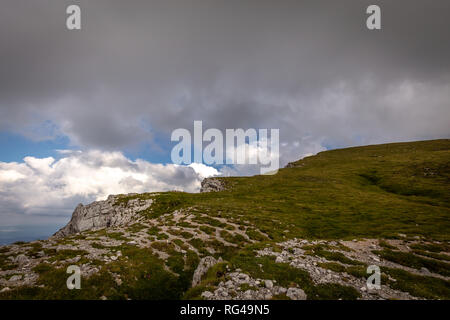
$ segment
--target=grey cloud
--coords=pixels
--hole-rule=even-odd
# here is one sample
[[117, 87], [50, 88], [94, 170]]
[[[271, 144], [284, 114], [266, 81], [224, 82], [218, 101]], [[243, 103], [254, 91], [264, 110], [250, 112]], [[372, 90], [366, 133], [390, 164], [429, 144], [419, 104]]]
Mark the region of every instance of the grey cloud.
[[[376, 1], [382, 8], [382, 31], [368, 31], [365, 27], [365, 8], [374, 1], [300, 1], [296, 0], [268, 1], [179, 0], [143, 1], [77, 1], [82, 9], [82, 31], [65, 31], [65, 7], [73, 1], [5, 0], [0, 15], [0, 128], [30, 135], [37, 134], [35, 128], [50, 120], [59, 130], [41, 133], [43, 138], [56, 134], [68, 135], [75, 145], [113, 150], [152, 139], [152, 130], [167, 134], [177, 127], [191, 128], [194, 120], [203, 120], [207, 127], [228, 128], [247, 127], [280, 128], [281, 140], [287, 143], [282, 151], [284, 163], [327, 144], [339, 146], [388, 141], [448, 137], [450, 114], [448, 91], [450, 80], [450, 1]], [[300, 143], [304, 137], [311, 137], [307, 144]]]

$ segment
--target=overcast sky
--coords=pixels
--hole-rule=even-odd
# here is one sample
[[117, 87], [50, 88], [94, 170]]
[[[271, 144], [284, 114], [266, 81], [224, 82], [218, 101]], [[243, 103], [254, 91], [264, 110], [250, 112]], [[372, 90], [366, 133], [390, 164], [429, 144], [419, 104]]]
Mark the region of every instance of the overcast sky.
[[[63, 1], [57, 0], [1, 0], [0, 18], [0, 225], [17, 224], [27, 221], [47, 221], [47, 216], [67, 219], [77, 202], [86, 202], [100, 198], [109, 192], [136, 192], [177, 189], [195, 192], [208, 168], [176, 167], [170, 164], [170, 133], [177, 128], [192, 129], [194, 120], [202, 120], [205, 128], [279, 128], [281, 165], [306, 155], [332, 148], [377, 143], [450, 137], [450, 0], [365, 1], [237, 0], [128, 0]], [[69, 32], [66, 28], [66, 6], [78, 3], [81, 8], [82, 30]], [[382, 30], [371, 31], [366, 28], [366, 7], [377, 3], [382, 9]], [[253, 173], [247, 168], [219, 168], [225, 173], [240, 174]]]

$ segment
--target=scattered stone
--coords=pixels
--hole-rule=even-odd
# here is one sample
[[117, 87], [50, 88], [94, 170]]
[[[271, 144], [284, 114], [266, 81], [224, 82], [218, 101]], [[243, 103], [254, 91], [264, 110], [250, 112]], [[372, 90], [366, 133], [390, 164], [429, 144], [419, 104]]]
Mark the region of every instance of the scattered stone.
[[17, 256], [13, 261], [19, 265], [21, 267], [29, 263], [29, 258], [25, 255], [23, 254], [21, 254]]
[[213, 297], [215, 295], [209, 291], [206, 291], [202, 293], [201, 296], [206, 299], [209, 299]]
[[303, 290], [299, 288], [294, 288], [292, 287], [288, 289], [287, 290], [286, 296], [290, 298], [292, 300], [306, 300], [307, 296]]
[[242, 282], [248, 282], [249, 278], [249, 276], [247, 274], [241, 273], [239, 274], [238, 275], [238, 279]]
[[[315, 285], [327, 283], [335, 283], [344, 286], [350, 286], [361, 292], [361, 299], [398, 299], [402, 300], [415, 299], [411, 294], [394, 289], [386, 285], [382, 287], [382, 290], [377, 290], [373, 292], [363, 291], [360, 288], [367, 286], [363, 278], [356, 277], [343, 271], [338, 272], [328, 268], [322, 264], [330, 262], [341, 264], [339, 262], [328, 260], [321, 256], [313, 254], [307, 254], [303, 248], [306, 245], [326, 245], [330, 246], [331, 241], [323, 240], [316, 240], [312, 241], [292, 239], [277, 244], [277, 246], [283, 248], [281, 252], [277, 251], [273, 251], [272, 247], [266, 247], [257, 251], [257, 256], [271, 256], [275, 258], [275, 262], [279, 256], [285, 261], [290, 261], [290, 267], [297, 268], [307, 271]], [[389, 261], [385, 261], [374, 255], [371, 248], [375, 240], [373, 239], [363, 239], [354, 241], [339, 241], [339, 244], [349, 248], [351, 250], [346, 250], [339, 248], [331, 248], [327, 250], [338, 252], [350, 259], [363, 262], [368, 265], [373, 264], [375, 259], [377, 265], [393, 267], [403, 269], [407, 267], [395, 264]], [[280, 291], [275, 291], [276, 285], [271, 293], [275, 295], [280, 294]], [[420, 271], [416, 271], [418, 275]]]
[[22, 279], [22, 275], [13, 275], [9, 280], [9, 282], [14, 282], [18, 281]]

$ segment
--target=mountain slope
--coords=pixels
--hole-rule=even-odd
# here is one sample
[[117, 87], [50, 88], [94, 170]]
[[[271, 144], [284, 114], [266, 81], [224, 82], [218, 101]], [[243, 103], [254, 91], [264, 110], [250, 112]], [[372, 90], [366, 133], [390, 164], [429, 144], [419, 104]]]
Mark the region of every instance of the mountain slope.
[[[121, 217], [126, 223], [105, 228], [102, 224], [77, 234], [78, 228], [65, 228], [74, 232], [63, 238], [54, 237], [48, 240], [0, 247], [0, 298], [33, 298], [142, 299], [207, 298], [267, 299], [271, 298], [312, 299], [446, 298], [450, 299], [449, 268], [450, 226], [450, 139], [418, 142], [388, 144], [326, 151], [290, 164], [273, 176], [238, 177], [214, 179], [226, 190], [196, 194], [173, 192], [121, 195], [109, 199], [114, 209], [103, 214], [111, 215], [135, 202], [152, 204], [139, 212], [139, 221]], [[83, 290], [67, 290], [65, 268], [71, 264], [81, 265], [83, 280]], [[382, 272], [382, 290], [369, 290], [365, 287], [366, 267], [372, 264], [380, 265]], [[191, 287], [195, 270], [201, 284]]]

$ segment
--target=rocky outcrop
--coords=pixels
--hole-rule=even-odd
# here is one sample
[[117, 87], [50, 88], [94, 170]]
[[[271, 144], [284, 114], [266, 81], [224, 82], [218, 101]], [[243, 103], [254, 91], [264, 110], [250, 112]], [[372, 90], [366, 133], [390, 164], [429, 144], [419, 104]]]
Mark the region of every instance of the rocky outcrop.
[[217, 178], [205, 178], [201, 183], [201, 187], [200, 192], [216, 192], [220, 191], [225, 190], [225, 183], [221, 180]]
[[293, 162], [289, 162], [285, 167], [286, 168], [290, 168], [303, 167], [304, 165], [304, 163], [300, 163], [297, 161]]
[[307, 298], [307, 296], [303, 290], [299, 288], [292, 287], [287, 289], [286, 296], [290, 298], [292, 300], [306, 300]]
[[277, 284], [276, 280], [264, 279], [255, 279], [247, 274], [241, 272], [242, 270], [236, 268], [236, 272], [226, 273], [227, 281], [221, 281], [214, 291], [202, 291], [201, 298], [208, 300], [268, 300], [276, 296], [284, 295], [292, 300], [306, 300], [307, 296], [303, 290], [297, 287], [286, 288]]
[[222, 261], [222, 259], [217, 260], [213, 257], [211, 256], [207, 256], [203, 258], [202, 258], [199, 263], [195, 271], [193, 276], [192, 287], [194, 287], [198, 285], [201, 281], [202, 277], [206, 274], [209, 269], [210, 268], [216, 264]]
[[138, 211], [139, 212], [145, 210], [151, 206], [153, 200], [132, 199], [125, 203], [118, 203], [117, 201], [119, 196], [110, 195], [105, 201], [97, 201], [85, 206], [81, 204], [78, 205], [75, 210], [69, 223], [64, 227], [55, 233], [53, 237], [62, 237], [88, 230], [94, 230], [108, 227], [123, 226], [136, 221]]

